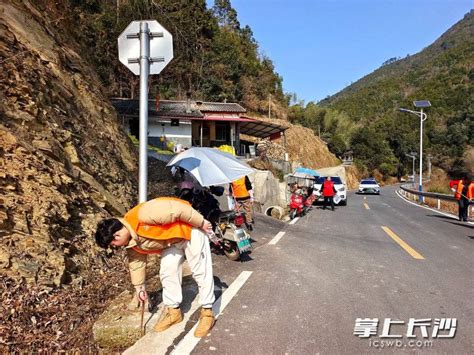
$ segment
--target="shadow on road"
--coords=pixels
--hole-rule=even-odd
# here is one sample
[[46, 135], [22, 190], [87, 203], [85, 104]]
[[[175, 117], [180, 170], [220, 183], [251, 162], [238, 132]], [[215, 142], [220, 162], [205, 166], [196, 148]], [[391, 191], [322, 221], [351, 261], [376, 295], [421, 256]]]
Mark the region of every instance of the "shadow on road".
[[433, 217], [441, 219], [449, 220], [453, 221], [451, 220], [456, 220], [456, 218], [454, 217], [450, 217], [442, 215], [432, 214], [426, 215], [429, 217]]
[[249, 262], [253, 260], [254, 260], [250, 255], [251, 252], [247, 252], [242, 254], [241, 253], [239, 261], [242, 263]]
[[215, 292], [214, 290], [216, 299], [218, 299], [222, 294], [229, 286], [224, 282], [221, 281], [219, 277], [215, 276], [214, 275]]
[[471, 229], [474, 229], [474, 226], [466, 223], [467, 222], [462, 222], [458, 221], [460, 222], [448, 221], [444, 221], [444, 222], [455, 225], [460, 226]]

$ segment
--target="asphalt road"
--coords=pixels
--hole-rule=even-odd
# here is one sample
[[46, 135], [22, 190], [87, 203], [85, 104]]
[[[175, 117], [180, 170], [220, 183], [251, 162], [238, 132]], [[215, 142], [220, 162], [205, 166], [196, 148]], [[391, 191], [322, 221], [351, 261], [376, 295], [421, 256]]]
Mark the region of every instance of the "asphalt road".
[[[261, 216], [254, 234], [254, 251], [246, 262], [232, 262], [218, 255], [214, 259], [214, 271], [219, 289], [225, 290], [243, 271], [252, 271], [250, 276], [219, 317], [211, 335], [201, 340], [193, 350], [194, 354], [346, 354], [379, 352], [384, 341], [383, 353], [412, 352], [470, 354], [474, 352], [474, 226], [407, 203], [396, 195], [394, 187], [384, 188], [380, 196], [349, 195], [348, 206], [336, 208], [334, 212], [317, 208], [291, 226]], [[433, 337], [435, 319], [457, 318], [455, 338]], [[378, 319], [378, 325], [371, 337], [363, 338], [353, 334], [357, 318]], [[422, 337], [421, 327], [414, 326], [415, 337], [408, 338], [410, 317], [427, 323], [427, 337]], [[388, 335], [400, 335], [400, 338], [383, 338], [384, 321], [403, 321], [405, 323], [392, 323]], [[267, 244], [281, 230], [286, 232], [275, 245]], [[447, 336], [454, 325], [448, 324], [438, 333]], [[390, 346], [386, 342], [399, 342]]]

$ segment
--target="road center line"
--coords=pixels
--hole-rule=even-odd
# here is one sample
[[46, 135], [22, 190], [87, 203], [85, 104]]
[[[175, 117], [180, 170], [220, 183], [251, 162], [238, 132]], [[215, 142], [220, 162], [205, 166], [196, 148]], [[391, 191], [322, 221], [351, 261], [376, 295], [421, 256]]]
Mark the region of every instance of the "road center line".
[[[229, 287], [222, 295], [219, 299], [217, 299], [213, 306], [213, 311], [216, 319], [221, 313], [230, 302], [240, 289], [245, 283], [251, 275], [253, 271], [243, 271], [234, 281]], [[190, 354], [199, 342], [201, 339], [194, 336], [194, 331], [198, 324], [197, 322], [194, 327], [190, 330], [171, 353], [173, 355], [179, 355]]]
[[408, 253], [414, 258], [417, 259], [421, 260], [425, 259], [424, 257], [412, 248], [405, 242], [399, 237], [389, 228], [385, 226], [380, 227], [400, 246]]
[[291, 221], [289, 223], [290, 225], [294, 224], [298, 221], [300, 217], [297, 217], [295, 218]]
[[283, 237], [285, 233], [284, 231], [280, 231], [280, 232], [276, 234], [274, 238], [267, 244], [272, 245], [273, 245], [277, 244], [279, 240]]
[[364, 203], [364, 207], [368, 210], [370, 210], [370, 208], [367, 203]]

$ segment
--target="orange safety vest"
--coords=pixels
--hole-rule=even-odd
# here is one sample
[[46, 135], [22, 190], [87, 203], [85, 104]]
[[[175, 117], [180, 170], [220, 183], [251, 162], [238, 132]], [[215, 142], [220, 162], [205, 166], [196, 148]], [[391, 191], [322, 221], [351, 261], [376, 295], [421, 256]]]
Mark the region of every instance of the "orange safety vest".
[[240, 178], [232, 183], [232, 191], [235, 198], [245, 198], [250, 196], [250, 195], [246, 187], [245, 181], [246, 177], [245, 176], [241, 178]]
[[[461, 180], [457, 186], [457, 189], [454, 197], [458, 200], [460, 200], [461, 199], [461, 195], [464, 187], [464, 184]], [[474, 183], [471, 183], [468, 187], [465, 197], [469, 198], [467, 199], [472, 199], [474, 196]]]
[[[191, 239], [191, 234], [192, 226], [184, 222], [178, 221], [164, 225], [151, 225], [140, 223], [138, 219], [138, 212], [143, 203], [136, 206], [127, 212], [124, 218], [140, 237], [158, 240], [167, 240], [177, 238], [189, 240]], [[169, 197], [161, 197], [160, 199], [176, 200], [182, 203], [186, 203], [190, 206], [192, 205], [188, 202], [180, 199]]]
[[462, 191], [464, 185], [463, 185], [462, 181], [459, 181], [457, 184], [456, 188], [456, 192], [455, 192], [454, 196], [456, 200], [460, 200], [461, 196], [460, 194]]

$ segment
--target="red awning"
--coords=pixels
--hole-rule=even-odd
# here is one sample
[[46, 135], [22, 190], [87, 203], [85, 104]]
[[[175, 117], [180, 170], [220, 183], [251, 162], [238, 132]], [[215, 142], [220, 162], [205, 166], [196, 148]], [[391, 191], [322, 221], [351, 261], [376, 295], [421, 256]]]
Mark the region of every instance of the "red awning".
[[232, 113], [227, 114], [225, 113], [206, 113], [202, 119], [197, 119], [199, 120], [212, 121], [235, 122], [251, 122], [255, 121], [253, 119], [245, 118], [240, 117], [238, 114]]

